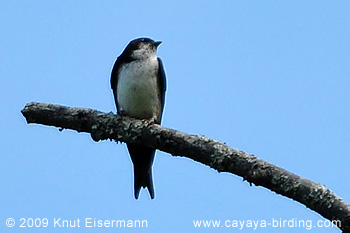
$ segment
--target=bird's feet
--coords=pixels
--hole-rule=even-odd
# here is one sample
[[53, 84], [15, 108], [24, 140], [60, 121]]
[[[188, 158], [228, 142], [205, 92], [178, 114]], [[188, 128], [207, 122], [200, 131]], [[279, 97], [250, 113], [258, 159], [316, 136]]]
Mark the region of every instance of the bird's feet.
[[152, 126], [150, 125], [156, 124], [157, 120], [156, 117], [153, 117], [149, 119], [144, 119], [142, 120], [143, 124], [147, 125], [148, 126]]
[[123, 110], [122, 109], [119, 113], [120, 116], [126, 116], [127, 115], [125, 111]]

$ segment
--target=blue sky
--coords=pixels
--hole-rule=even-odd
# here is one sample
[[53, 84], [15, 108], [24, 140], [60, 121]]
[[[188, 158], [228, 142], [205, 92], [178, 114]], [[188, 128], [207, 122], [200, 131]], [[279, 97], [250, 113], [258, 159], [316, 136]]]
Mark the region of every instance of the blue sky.
[[[250, 186], [239, 177], [231, 174], [219, 173], [208, 167], [185, 158], [174, 157], [158, 150], [154, 166], [155, 200], [150, 200], [146, 190], [142, 190], [139, 201], [133, 199], [132, 167], [125, 145], [107, 141], [96, 143], [86, 134], [39, 125], [27, 125], [20, 112], [26, 103], [33, 101], [54, 103], [75, 107], [86, 107], [108, 112], [116, 112], [109, 84], [110, 73], [115, 60], [130, 40], [143, 36], [164, 41], [157, 52], [165, 64], [168, 86], [163, 122], [165, 126], [193, 134], [201, 134], [224, 142], [233, 147], [246, 151], [304, 177], [325, 185], [350, 203], [350, 179], [348, 174], [350, 130], [349, 51], [350, 26], [349, 1], [191, 1], [1, 1], [0, 72], [1, 76], [0, 97], [1, 116], [0, 179], [0, 232], [44, 232], [47, 228], [19, 228], [21, 218], [48, 218], [50, 232], [113, 232], [119, 230], [130, 232], [253, 232], [248, 228], [195, 228], [192, 220], [254, 220], [289, 219], [312, 220], [314, 225], [323, 218], [303, 205], [261, 187]], [[148, 228], [73, 228], [65, 229], [52, 227], [54, 217], [70, 220], [92, 218], [104, 220], [120, 219], [144, 219], [148, 221]], [[257, 232], [309, 232], [304, 228], [268, 228], [259, 228]], [[14, 218], [17, 224], [12, 228], [5, 227], [6, 218]], [[313, 228], [318, 232], [339, 232], [338, 228]]]

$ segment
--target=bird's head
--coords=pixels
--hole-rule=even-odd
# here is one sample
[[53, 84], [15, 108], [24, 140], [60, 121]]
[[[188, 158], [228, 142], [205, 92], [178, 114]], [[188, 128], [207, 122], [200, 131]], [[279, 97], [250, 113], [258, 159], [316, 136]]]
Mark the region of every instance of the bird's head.
[[131, 41], [127, 46], [124, 51], [125, 54], [130, 57], [136, 60], [149, 59], [156, 56], [157, 47], [161, 44], [161, 41], [155, 41], [149, 38], [139, 38]]

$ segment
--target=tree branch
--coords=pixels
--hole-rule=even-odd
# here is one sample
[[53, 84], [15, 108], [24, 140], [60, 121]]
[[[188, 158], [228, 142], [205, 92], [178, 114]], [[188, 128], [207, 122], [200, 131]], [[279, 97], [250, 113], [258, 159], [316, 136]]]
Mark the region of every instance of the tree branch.
[[93, 140], [96, 141], [108, 139], [130, 143], [141, 144], [167, 152], [175, 156], [180, 156], [187, 157], [211, 167], [220, 172], [228, 172], [243, 177], [243, 179], [258, 186], [263, 186], [277, 193], [290, 198], [303, 204], [329, 220], [340, 220], [341, 225], [337, 224], [344, 232], [350, 232], [350, 206], [333, 192], [322, 185], [294, 174], [242, 151], [229, 147], [223, 143], [207, 137], [196, 135], [191, 135], [155, 124], [153, 125], [146, 124], [142, 121], [126, 117], [121, 117], [108, 112], [108, 114], [91, 109], [81, 108], [71, 108], [59, 105], [40, 103], [28, 103], [22, 111], [22, 112], [28, 123], [35, 123], [53, 126], [75, 130], [79, 132], [85, 132], [90, 133]]

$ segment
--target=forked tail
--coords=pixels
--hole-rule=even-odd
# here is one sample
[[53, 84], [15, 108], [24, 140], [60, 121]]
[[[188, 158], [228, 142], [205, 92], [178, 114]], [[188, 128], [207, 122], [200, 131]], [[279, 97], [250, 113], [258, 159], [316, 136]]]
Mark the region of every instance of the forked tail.
[[134, 194], [136, 199], [138, 199], [141, 187], [147, 188], [149, 192], [152, 200], [155, 196], [152, 175], [152, 166], [154, 158], [155, 150], [151, 148], [137, 145], [133, 145], [127, 144], [128, 148], [134, 167]]

